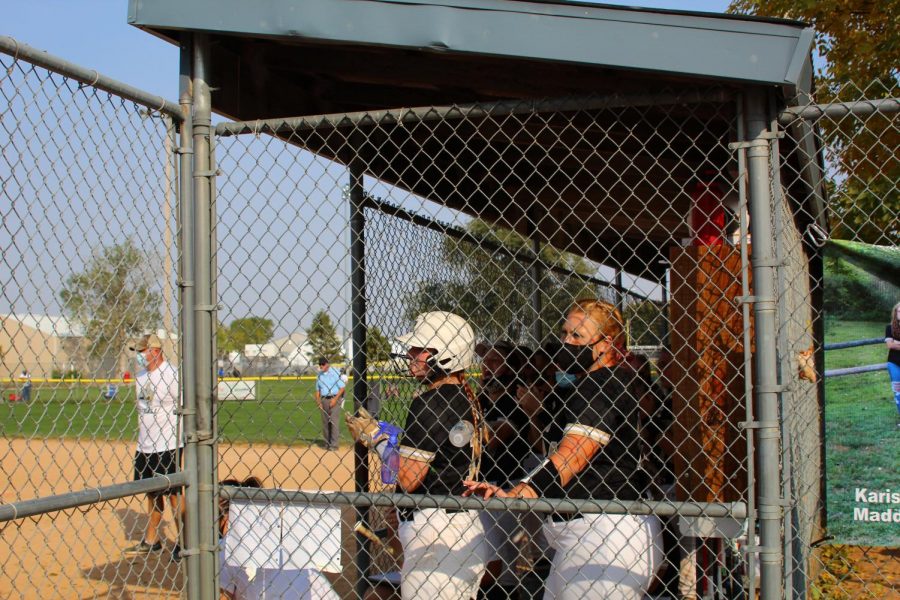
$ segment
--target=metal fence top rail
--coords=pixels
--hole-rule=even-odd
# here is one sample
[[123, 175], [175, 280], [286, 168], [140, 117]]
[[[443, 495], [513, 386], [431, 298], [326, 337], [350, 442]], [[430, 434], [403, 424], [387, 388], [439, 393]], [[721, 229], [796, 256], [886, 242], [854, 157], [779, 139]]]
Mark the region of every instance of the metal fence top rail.
[[826, 116], [836, 120], [851, 114], [860, 117], [868, 116], [876, 113], [891, 114], [900, 112], [900, 98], [884, 98], [861, 101], [820, 104], [813, 104], [790, 107], [781, 112], [779, 116], [779, 122], [784, 125], [788, 125], [799, 119], [814, 121]]
[[344, 127], [371, 128], [388, 125], [412, 125], [420, 122], [486, 118], [520, 114], [586, 111], [628, 107], [640, 107], [706, 103], [723, 103], [733, 99], [733, 92], [723, 89], [640, 94], [618, 94], [576, 96], [555, 99], [502, 101], [443, 106], [428, 106], [268, 119], [219, 123], [216, 127], [216, 134], [222, 137], [245, 134], [296, 134]]
[[747, 515], [747, 507], [745, 502], [710, 503], [706, 502], [587, 500], [544, 498], [534, 500], [526, 499], [494, 498], [486, 501], [480, 498], [439, 495], [418, 495], [352, 492], [300, 491], [293, 490], [220, 486], [218, 495], [223, 498], [261, 502], [279, 502], [294, 504], [357, 506], [388, 506], [410, 508], [447, 508], [452, 509], [533, 511], [539, 513], [628, 514], [701, 516], [719, 518], [729, 517], [743, 520]]
[[16, 59], [23, 59], [31, 63], [79, 82], [124, 98], [160, 113], [179, 123], [184, 120], [178, 104], [103, 75], [94, 70], [87, 69], [18, 41], [12, 37], [0, 36], [0, 51]]
[[101, 502], [143, 494], [170, 490], [187, 485], [189, 480], [186, 472], [182, 471], [173, 474], [163, 475], [122, 483], [70, 492], [62, 494], [0, 505], [0, 523], [55, 511], [64, 510]]

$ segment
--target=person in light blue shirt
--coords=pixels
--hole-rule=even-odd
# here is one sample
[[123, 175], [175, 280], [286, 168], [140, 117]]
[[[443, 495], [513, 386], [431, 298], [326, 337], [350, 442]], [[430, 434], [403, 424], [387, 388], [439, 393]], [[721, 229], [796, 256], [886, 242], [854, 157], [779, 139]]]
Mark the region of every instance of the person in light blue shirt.
[[324, 442], [328, 450], [337, 450], [339, 441], [339, 414], [345, 390], [345, 383], [339, 370], [329, 364], [329, 360], [325, 356], [318, 359], [318, 369], [316, 385], [316, 402], [320, 409], [322, 417]]

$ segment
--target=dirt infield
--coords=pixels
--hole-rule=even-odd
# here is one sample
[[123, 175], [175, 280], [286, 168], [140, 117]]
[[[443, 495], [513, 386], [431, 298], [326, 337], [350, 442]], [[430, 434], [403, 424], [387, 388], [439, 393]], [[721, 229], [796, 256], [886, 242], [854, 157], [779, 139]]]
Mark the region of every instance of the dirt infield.
[[[122, 555], [123, 548], [139, 541], [146, 524], [144, 498], [127, 498], [86, 507], [0, 524], [0, 598], [40, 599], [45, 598], [83, 599], [92, 598], [135, 599], [180, 597], [183, 584], [182, 567], [169, 559], [176, 532], [167, 508], [163, 534], [169, 541], [163, 552], [148, 558], [127, 558]], [[44, 440], [0, 439], [0, 471], [8, 480], [0, 482], [0, 501], [5, 503], [131, 480], [134, 443], [84, 440]], [[242, 445], [219, 445], [219, 478], [243, 478], [251, 474], [261, 478], [265, 486], [294, 489], [353, 490], [353, 454], [348, 446], [332, 453], [314, 446], [292, 447]]]

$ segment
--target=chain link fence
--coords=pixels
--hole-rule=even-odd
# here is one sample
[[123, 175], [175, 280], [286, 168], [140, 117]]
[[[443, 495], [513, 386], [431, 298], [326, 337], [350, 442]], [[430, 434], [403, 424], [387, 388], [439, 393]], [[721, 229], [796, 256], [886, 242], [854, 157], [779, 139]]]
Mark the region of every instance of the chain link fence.
[[[872, 276], [896, 285], [898, 139], [896, 86], [840, 91], [846, 104], [777, 112], [767, 98], [716, 88], [683, 95], [566, 98], [219, 124], [206, 136], [202, 102], [184, 124], [179, 109], [61, 63], [50, 69], [17, 44], [4, 42], [3, 118], [4, 254], [11, 266], [3, 285], [4, 472], [0, 595], [7, 597], [202, 597], [216, 584], [231, 594], [330, 597], [540, 598], [545, 597], [761, 598], [897, 595], [896, 525], [867, 515], [896, 514], [895, 411], [884, 372], [861, 375], [851, 384], [824, 380], [824, 342], [882, 335], [896, 298], [831, 315], [828, 308], [859, 305], [852, 270], [833, 259], [837, 248]], [[120, 499], [69, 497], [62, 513], [28, 501], [130, 481], [136, 434], [133, 339], [152, 332], [172, 364], [183, 367], [179, 433], [188, 443], [183, 466], [188, 536], [166, 507], [163, 550], [123, 557], [123, 549], [148, 535], [144, 488], [116, 487]], [[343, 418], [365, 406], [376, 421], [356, 421], [373, 448], [355, 442]], [[477, 495], [500, 488], [519, 498], [482, 500]], [[179, 540], [186, 560], [170, 560]]]
[[[62, 64], [4, 37], [0, 59], [0, 120], [3, 124], [0, 164], [3, 272], [0, 324], [0, 387], [3, 391], [0, 490], [4, 506], [120, 484], [133, 479], [139, 401], [151, 412], [158, 404], [134, 383], [143, 380], [127, 347], [143, 334], [154, 333], [171, 365], [180, 365], [176, 266], [179, 262], [173, 117], [160, 99], [138, 93], [89, 71]], [[148, 530], [149, 513], [143, 496], [123, 496], [112, 491], [93, 495], [96, 503], [59, 512], [23, 512], [27, 517], [2, 524], [0, 595], [5, 598], [90, 597], [179, 597], [183, 588], [183, 570], [169, 558], [180, 531], [180, 518], [167, 508], [161, 530], [167, 547], [149, 557], [124, 557], [122, 550], [139, 542]]]

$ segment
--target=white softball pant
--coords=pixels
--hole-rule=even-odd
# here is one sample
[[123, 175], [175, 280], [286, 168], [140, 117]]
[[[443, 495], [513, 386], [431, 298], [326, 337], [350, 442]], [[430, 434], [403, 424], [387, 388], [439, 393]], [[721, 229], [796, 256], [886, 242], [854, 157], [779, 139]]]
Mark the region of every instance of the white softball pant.
[[404, 560], [401, 572], [401, 595], [403, 600], [468, 600], [475, 597], [488, 560], [488, 548], [482, 523], [476, 511], [468, 511], [448, 513], [441, 509], [422, 509], [415, 512], [414, 520], [399, 523], [398, 536], [403, 548]]
[[641, 600], [652, 582], [656, 571], [663, 561], [660, 523], [655, 516], [621, 515], [603, 515], [595, 514], [565, 522], [545, 522], [543, 529], [548, 542], [556, 551], [546, 584], [544, 600], [583, 600], [596, 599], [619, 600]]

